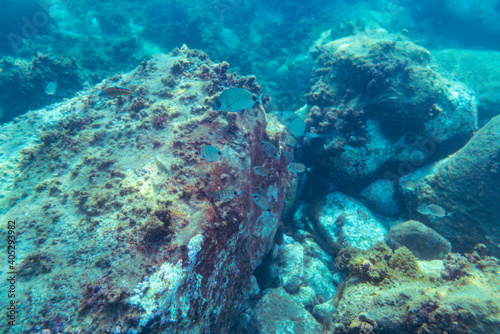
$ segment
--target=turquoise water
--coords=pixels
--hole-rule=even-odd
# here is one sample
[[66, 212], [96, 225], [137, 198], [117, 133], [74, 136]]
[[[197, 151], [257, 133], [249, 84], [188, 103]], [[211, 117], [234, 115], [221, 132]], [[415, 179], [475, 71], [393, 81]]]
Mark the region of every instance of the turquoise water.
[[1, 333], [500, 333], [500, 215], [497, 203], [500, 196], [500, 78], [500, 0], [427, 1], [386, 0], [368, 1], [257, 1], [245, 0], [183, 1], [3, 0], [0, 15], [0, 203], [2, 250]]

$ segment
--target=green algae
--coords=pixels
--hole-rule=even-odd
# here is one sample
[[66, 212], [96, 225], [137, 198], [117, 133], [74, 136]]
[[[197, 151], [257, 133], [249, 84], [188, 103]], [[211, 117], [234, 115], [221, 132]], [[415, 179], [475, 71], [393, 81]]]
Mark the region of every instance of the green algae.
[[376, 284], [386, 280], [396, 280], [404, 278], [414, 278], [418, 276], [419, 272], [417, 260], [413, 255], [406, 247], [402, 247], [393, 252], [388, 246], [381, 242], [378, 242], [368, 250], [362, 250], [350, 247], [346, 247], [341, 250], [335, 261], [335, 266], [341, 270], [347, 270], [350, 276], [359, 277], [362, 281]]

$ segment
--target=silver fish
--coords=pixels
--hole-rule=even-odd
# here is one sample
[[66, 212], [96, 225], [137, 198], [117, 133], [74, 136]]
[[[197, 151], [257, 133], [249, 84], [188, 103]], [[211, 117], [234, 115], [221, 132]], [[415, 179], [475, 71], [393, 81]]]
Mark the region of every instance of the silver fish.
[[288, 165], [288, 169], [292, 172], [297, 173], [301, 173], [306, 171], [310, 172], [312, 170], [312, 166], [311, 168], [306, 168], [306, 166], [300, 163], [291, 163]]
[[254, 166], [253, 168], [256, 174], [260, 175], [261, 176], [269, 176], [271, 174], [270, 170], [264, 167], [260, 166]]
[[270, 207], [271, 207], [270, 203], [266, 196], [260, 195], [262, 194], [251, 194], [251, 196], [254, 201], [256, 205], [264, 211], [270, 211]]
[[55, 82], [50, 82], [46, 85], [45, 90], [45, 94], [50, 95], [54, 95], [56, 93], [57, 87], [57, 81], [53, 81]]
[[259, 187], [255, 187], [256, 193], [257, 194], [259, 195], [267, 198], [267, 194], [265, 190]]
[[258, 101], [262, 105], [262, 99], [263, 93], [259, 96], [250, 92], [249, 90], [241, 88], [231, 88], [224, 91], [215, 101], [212, 107], [213, 110], [218, 111], [226, 111], [230, 112], [239, 111], [245, 109], [253, 108]]
[[167, 168], [159, 159], [155, 157], [155, 162], [157, 167], [159, 171], [164, 173], [168, 173], [168, 169]]
[[401, 184], [402, 188], [408, 191], [414, 191], [416, 188], [416, 186], [412, 181], [408, 180], [403, 180], [405, 181], [401, 181]]
[[226, 189], [223, 189], [216, 191], [209, 196], [213, 199], [218, 199], [222, 200], [232, 198], [236, 195], [238, 194], [238, 192], [234, 190]]
[[290, 162], [294, 161], [294, 156], [293, 152], [285, 151], [283, 151], [282, 154], [284, 157], [286, 161]]
[[421, 204], [417, 209], [418, 212], [424, 215], [428, 215], [432, 213], [431, 212], [429, 209], [427, 204]]
[[268, 141], [262, 141], [261, 144], [264, 148], [265, 151], [268, 155], [273, 156], [276, 158], [277, 158], [277, 150], [276, 146], [272, 143]]
[[223, 155], [222, 151], [221, 151], [215, 147], [210, 145], [205, 145], [203, 146], [202, 146], [199, 152], [201, 157], [209, 162], [211, 162], [219, 160], [222, 156]]
[[291, 146], [295, 146], [297, 145], [297, 141], [295, 137], [292, 135], [287, 133], [285, 136], [285, 141]]
[[446, 212], [446, 210], [440, 206], [436, 204], [431, 204], [427, 206], [427, 208], [432, 215], [439, 217], [443, 217], [448, 215]]

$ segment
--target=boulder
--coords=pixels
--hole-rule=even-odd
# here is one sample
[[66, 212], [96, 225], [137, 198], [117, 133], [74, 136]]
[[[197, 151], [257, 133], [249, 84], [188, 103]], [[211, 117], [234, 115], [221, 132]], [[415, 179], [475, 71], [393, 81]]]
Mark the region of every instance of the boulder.
[[[452, 243], [454, 251], [461, 252], [470, 252], [477, 243], [484, 243], [493, 255], [500, 256], [500, 228], [498, 223], [500, 219], [500, 211], [497, 206], [500, 201], [500, 116], [497, 116], [477, 132], [467, 145], [454, 154], [429, 167], [420, 169], [402, 178], [400, 182], [412, 181], [415, 186], [414, 191], [403, 191], [402, 194], [409, 217], [420, 221], [430, 227]], [[443, 217], [424, 215], [417, 211], [419, 205], [437, 204], [446, 211], [447, 215]]]
[[393, 181], [388, 179], [378, 179], [372, 183], [367, 187], [360, 192], [359, 196], [366, 204], [372, 210], [382, 214], [389, 215], [393, 215], [397, 214], [400, 210], [397, 203], [396, 198], [395, 186]]
[[451, 245], [449, 241], [444, 238], [438, 233], [432, 229], [417, 221], [410, 220], [405, 222], [399, 223], [391, 227], [390, 231], [385, 237], [385, 241], [393, 250], [403, 246], [407, 248], [420, 260], [430, 260], [441, 259], [451, 251]]
[[253, 317], [254, 329], [251, 333], [261, 334], [282, 333], [293, 333], [314, 334], [322, 332], [322, 327], [309, 312], [304, 309], [302, 305], [289, 296], [284, 290], [280, 289], [269, 289], [264, 295], [255, 308], [251, 313]]
[[[119, 326], [121, 332], [226, 333], [234, 318], [247, 307], [245, 299], [255, 297], [256, 285], [252, 274], [272, 245], [280, 214], [292, 177], [283, 159], [268, 158], [260, 142], [264, 140], [277, 140], [285, 134], [275, 130], [272, 139], [267, 136], [265, 113], [259, 106], [236, 113], [216, 112], [211, 109], [213, 102], [225, 89], [238, 86], [259, 94], [260, 88], [254, 77], [242, 77], [228, 72], [229, 63], [212, 63], [204, 52], [184, 48], [144, 61], [132, 72], [115, 76], [71, 99], [41, 110], [30, 112], [1, 127], [0, 155], [3, 180], [0, 189], [1, 221], [16, 220], [18, 241], [23, 241], [18, 253], [19, 283], [16, 287], [16, 299], [25, 300], [36, 299], [36, 303], [25, 303], [23, 311], [18, 313], [16, 329], [20, 332], [39, 332], [42, 327], [57, 332], [84, 325], [87, 333], [115, 332]], [[256, 186], [265, 189], [271, 204], [271, 210], [263, 212], [250, 197]], [[200, 157], [200, 148], [208, 143], [224, 151], [224, 156], [219, 161], [209, 162]], [[113, 98], [99, 95], [103, 88], [115, 86], [130, 88], [135, 95]], [[263, 177], [255, 174], [251, 167], [256, 165], [266, 165], [275, 177]], [[235, 194], [224, 199], [211, 198], [212, 193], [221, 189], [227, 189]], [[35, 297], [32, 286], [38, 287]], [[0, 278], [6, 279], [4, 270]]]
[[311, 90], [307, 96], [308, 113], [306, 123], [310, 132], [322, 135], [323, 142], [317, 140], [312, 150], [315, 159], [328, 173], [330, 180], [336, 184], [350, 189], [371, 176], [385, 164], [410, 160], [427, 160], [426, 152], [420, 144], [430, 139], [436, 144], [459, 139], [467, 141], [476, 125], [476, 102], [472, 91], [463, 84], [452, 79], [434, 64], [430, 52], [402, 37], [380, 33], [375, 35], [355, 35], [317, 46], [312, 53], [316, 60]]
[[377, 242], [383, 241], [387, 230], [385, 226], [375, 218], [367, 208], [353, 198], [338, 192], [335, 192], [328, 195], [325, 201], [318, 210], [318, 215], [317, 226], [322, 236], [334, 250], [339, 250], [344, 244], [361, 249], [367, 249]]

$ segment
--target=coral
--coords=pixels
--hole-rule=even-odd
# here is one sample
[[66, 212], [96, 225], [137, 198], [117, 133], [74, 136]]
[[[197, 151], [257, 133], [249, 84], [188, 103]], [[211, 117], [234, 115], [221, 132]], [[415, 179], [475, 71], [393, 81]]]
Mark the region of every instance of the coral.
[[497, 271], [500, 267], [500, 262], [497, 258], [486, 256], [486, 246], [483, 244], [479, 244], [474, 247], [474, 251], [471, 253], [467, 253], [463, 256], [455, 253], [448, 254], [443, 261], [445, 270], [442, 274], [443, 279], [448, 280], [455, 280], [465, 276], [471, 275], [474, 267], [486, 271]]

